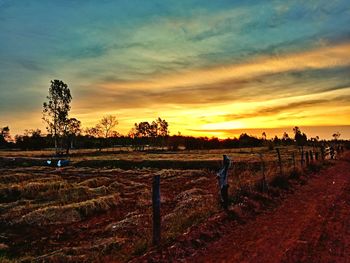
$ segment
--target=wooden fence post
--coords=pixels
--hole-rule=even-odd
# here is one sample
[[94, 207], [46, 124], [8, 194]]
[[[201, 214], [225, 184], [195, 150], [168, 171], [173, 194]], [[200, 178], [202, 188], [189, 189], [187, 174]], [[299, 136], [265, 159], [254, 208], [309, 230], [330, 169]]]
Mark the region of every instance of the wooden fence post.
[[319, 158], [319, 152], [316, 151], [315, 154], [315, 158], [317, 162]]
[[323, 146], [321, 146], [321, 156], [323, 162], [325, 159], [325, 147]]
[[304, 163], [304, 152], [302, 149], [301, 154], [301, 167], [303, 167]]
[[157, 175], [153, 177], [152, 188], [152, 198], [153, 218], [153, 245], [158, 245], [160, 244], [161, 234], [161, 225], [160, 204], [160, 175]]
[[309, 166], [310, 162], [309, 157], [309, 153], [307, 150], [305, 153], [306, 166]]
[[279, 166], [280, 168], [280, 174], [282, 177], [283, 173], [282, 168], [282, 164], [280, 152], [279, 148], [276, 148], [277, 153], [278, 157]]
[[310, 161], [313, 162], [313, 154], [312, 150], [309, 151], [310, 157]]
[[296, 171], [296, 167], [295, 154], [293, 151], [292, 154], [293, 167], [294, 173]]
[[262, 153], [259, 154], [261, 163], [262, 180], [262, 192], [266, 192], [268, 191], [268, 187], [266, 179], [265, 170], [265, 164], [264, 162]]

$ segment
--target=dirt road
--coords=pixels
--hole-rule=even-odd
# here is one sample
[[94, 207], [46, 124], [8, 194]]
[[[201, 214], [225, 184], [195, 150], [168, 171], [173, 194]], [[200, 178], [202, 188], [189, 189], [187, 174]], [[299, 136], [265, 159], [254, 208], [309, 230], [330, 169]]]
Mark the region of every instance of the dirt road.
[[228, 231], [227, 234], [214, 243], [201, 249], [185, 260], [189, 262], [350, 262], [350, 155], [348, 151], [341, 160], [336, 161], [335, 165], [311, 177], [306, 185], [300, 187], [276, 209], [257, 216], [255, 220], [251, 220], [246, 223]]

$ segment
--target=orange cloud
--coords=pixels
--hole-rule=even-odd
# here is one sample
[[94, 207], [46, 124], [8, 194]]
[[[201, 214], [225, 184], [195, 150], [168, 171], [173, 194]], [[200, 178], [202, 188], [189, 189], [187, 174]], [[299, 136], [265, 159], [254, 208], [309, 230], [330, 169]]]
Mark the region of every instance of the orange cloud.
[[140, 81], [105, 83], [101, 86], [108, 89], [125, 89], [129, 90], [156, 89], [163, 89], [177, 87], [184, 87], [196, 85], [206, 85], [236, 79], [243, 79], [257, 77], [262, 75], [280, 73], [291, 71], [299, 71], [309, 69], [322, 69], [350, 65], [350, 43], [337, 44], [339, 45], [318, 48], [313, 50], [291, 54], [281, 56], [261, 57], [249, 62], [245, 63], [206, 69], [196, 70], [176, 74], [176, 75], [155, 76], [145, 81]]

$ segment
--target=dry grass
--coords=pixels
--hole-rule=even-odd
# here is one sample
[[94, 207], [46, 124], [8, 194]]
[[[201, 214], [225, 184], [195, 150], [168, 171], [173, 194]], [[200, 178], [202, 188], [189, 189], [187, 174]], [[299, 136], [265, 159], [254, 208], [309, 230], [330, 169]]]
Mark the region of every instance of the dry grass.
[[176, 206], [172, 212], [166, 215], [163, 219], [163, 224], [165, 239], [171, 240], [175, 238], [179, 235], [185, 232], [188, 228], [198, 224], [209, 217], [209, 216], [218, 211], [218, 206], [215, 198], [213, 194], [203, 189], [198, 188], [194, 188], [180, 193], [176, 198]]
[[[162, 238], [164, 242], [169, 242], [219, 211], [218, 188], [215, 173], [204, 170], [154, 169], [148, 168], [127, 170], [103, 168], [67, 167], [60, 169], [49, 167], [33, 167], [17, 168], [0, 168], [0, 232], [6, 236], [11, 256], [28, 255], [33, 261], [62, 262], [89, 262], [106, 257], [106, 261], [114, 259], [125, 262], [133, 255], [139, 255], [146, 251], [150, 244], [152, 221], [151, 185], [153, 175], [161, 175]], [[243, 167], [234, 166], [229, 172], [229, 194], [233, 202], [237, 193], [255, 191], [257, 183], [263, 178], [262, 170], [254, 162], [261, 161], [258, 152], [264, 152], [265, 169], [264, 174], [270, 184], [279, 173], [276, 151], [268, 152], [263, 148], [258, 149], [203, 151], [193, 151], [184, 153], [156, 154], [137, 153], [113, 154], [97, 157], [138, 159], [143, 158], [186, 160], [188, 158], [198, 160], [217, 160], [217, 165], [221, 165], [221, 155], [226, 152], [235, 161], [248, 160]], [[284, 176], [288, 176], [294, 170], [291, 155], [292, 149], [287, 148], [282, 154]], [[300, 171], [300, 160], [296, 159], [297, 171]]]
[[114, 195], [105, 196], [97, 198], [82, 202], [76, 203], [60, 206], [51, 206], [37, 209], [21, 217], [16, 223], [21, 224], [25, 223], [31, 225], [36, 225], [43, 226], [41, 225], [59, 224], [70, 223], [79, 221], [86, 217], [94, 215], [103, 212], [107, 211], [112, 208], [120, 204], [121, 199], [119, 195], [113, 194]]
[[94, 177], [96, 178], [87, 179], [78, 184], [80, 185], [87, 186], [87, 187], [94, 188], [103, 186], [107, 185], [111, 182], [111, 178], [103, 177]]
[[[221, 161], [222, 154], [227, 154], [233, 158], [233, 160], [240, 162], [240, 161], [249, 162], [254, 161], [258, 159], [258, 154], [261, 153], [264, 155], [266, 160], [276, 159], [276, 150], [269, 150], [268, 147], [252, 147], [250, 148], [220, 149], [204, 150], [197, 150], [173, 152], [156, 153], [150, 152], [136, 152], [130, 151], [120, 152], [116, 149], [111, 148], [100, 151], [92, 149], [87, 149], [71, 150], [72, 156], [70, 159], [73, 161], [92, 160], [128, 160], [132, 161], [151, 160], [177, 160], [181, 161], [196, 160], [216, 160]], [[54, 151], [50, 150], [43, 150], [41, 151], [0, 151], [0, 157], [40, 157], [42, 158], [54, 156]], [[281, 150], [282, 159], [290, 158], [291, 152], [299, 152], [298, 148], [294, 146], [285, 146], [279, 147]], [[305, 150], [311, 150], [313, 147], [305, 147]], [[298, 153], [295, 157], [300, 158]]]

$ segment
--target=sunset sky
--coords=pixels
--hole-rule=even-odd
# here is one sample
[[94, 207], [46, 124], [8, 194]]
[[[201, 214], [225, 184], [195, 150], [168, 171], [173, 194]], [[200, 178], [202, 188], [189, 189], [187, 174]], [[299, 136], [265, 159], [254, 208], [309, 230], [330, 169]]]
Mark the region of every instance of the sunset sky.
[[[259, 134], [265, 129], [270, 137], [282, 134], [284, 129], [292, 134], [291, 127], [296, 125], [304, 128], [312, 136], [331, 137], [332, 133], [339, 131], [343, 139], [350, 139], [350, 0], [304, 1], [207, 1], [99, 0], [0, 0], [0, 127], [9, 125], [12, 134], [23, 133], [24, 129], [37, 128], [45, 129], [41, 119], [42, 104], [47, 96], [50, 80], [59, 78], [68, 84], [73, 96], [71, 116], [80, 119], [84, 127], [95, 125], [100, 118], [107, 114], [117, 115], [119, 122], [117, 130], [126, 135], [135, 122], [154, 120], [159, 116], [169, 122], [171, 134], [176, 134], [179, 130], [183, 135], [233, 137], [243, 131]], [[329, 126], [324, 128], [310, 126]]]

